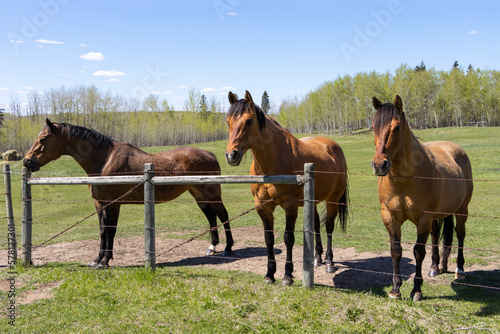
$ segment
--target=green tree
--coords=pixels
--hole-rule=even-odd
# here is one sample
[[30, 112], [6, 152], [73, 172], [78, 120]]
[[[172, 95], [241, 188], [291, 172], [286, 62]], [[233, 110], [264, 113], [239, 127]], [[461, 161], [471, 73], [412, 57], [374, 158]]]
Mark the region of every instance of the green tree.
[[264, 91], [263, 95], [262, 96], [261, 104], [261, 108], [266, 114], [268, 113], [270, 109], [270, 105], [269, 96], [267, 92], [268, 91]]
[[208, 106], [207, 99], [205, 95], [201, 95], [199, 106], [199, 112], [202, 118], [202, 119], [206, 120], [208, 117], [210, 113]]

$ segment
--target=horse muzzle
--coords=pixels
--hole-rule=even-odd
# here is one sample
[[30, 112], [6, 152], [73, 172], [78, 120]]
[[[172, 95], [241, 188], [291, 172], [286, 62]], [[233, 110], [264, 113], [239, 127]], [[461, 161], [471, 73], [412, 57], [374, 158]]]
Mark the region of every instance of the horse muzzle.
[[227, 163], [232, 166], [237, 166], [240, 164], [243, 154], [238, 150], [234, 150], [228, 154], [227, 151], [225, 155]]
[[378, 176], [386, 176], [388, 173], [391, 167], [391, 161], [386, 159], [384, 159], [380, 164], [376, 163], [373, 159], [371, 163], [371, 164], [374, 174]]
[[40, 167], [36, 159], [26, 158], [23, 161], [23, 165], [31, 172], [35, 172], [39, 170], [40, 168]]

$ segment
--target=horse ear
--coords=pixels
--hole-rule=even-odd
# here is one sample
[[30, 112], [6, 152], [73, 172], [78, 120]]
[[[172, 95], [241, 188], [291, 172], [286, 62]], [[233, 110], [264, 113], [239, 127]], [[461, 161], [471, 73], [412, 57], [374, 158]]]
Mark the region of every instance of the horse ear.
[[394, 101], [394, 105], [398, 110], [402, 111], [403, 105], [401, 97], [398, 95], [397, 94]]
[[57, 129], [55, 125], [47, 118], [46, 119], [46, 123], [49, 128], [50, 129], [52, 133], [56, 134]]
[[230, 91], [228, 94], [228, 98], [231, 105], [235, 103], [236, 101], [237, 103], [237, 97]]
[[374, 106], [375, 110], [377, 110], [381, 107], [382, 103], [375, 97], [373, 97], [372, 100], [373, 108]]
[[254, 104], [251, 94], [247, 91], [246, 90], [245, 96], [245, 100], [248, 104], [252, 106], [253, 104], [254, 106]]

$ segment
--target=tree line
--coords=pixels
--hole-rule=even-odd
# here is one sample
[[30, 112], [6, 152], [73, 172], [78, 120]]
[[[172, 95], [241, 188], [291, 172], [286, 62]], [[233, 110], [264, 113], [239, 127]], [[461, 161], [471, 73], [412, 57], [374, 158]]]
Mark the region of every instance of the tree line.
[[[414, 68], [406, 64], [401, 65], [394, 73], [363, 72], [355, 75], [340, 76], [333, 81], [328, 81], [302, 98], [288, 98], [282, 101], [278, 112], [273, 115], [285, 127], [294, 133], [313, 133], [331, 135], [349, 134], [356, 130], [369, 128], [374, 112], [371, 101], [373, 96], [384, 102], [392, 102], [396, 94], [402, 97], [406, 116], [413, 128], [421, 129], [434, 127], [479, 125], [498, 126], [500, 122], [500, 72], [495, 70], [481, 70], [468, 66], [466, 71], [455, 62], [449, 71], [438, 71], [422, 63]], [[182, 111], [176, 111], [165, 99], [160, 100], [158, 95], [150, 94], [145, 99], [131, 98], [102, 91], [94, 85], [81, 85], [72, 88], [60, 87], [40, 93], [33, 91], [29, 92], [26, 104], [21, 104], [16, 95], [12, 95], [10, 101], [10, 113], [0, 116], [0, 151], [15, 149], [22, 153], [27, 151], [43, 126], [46, 117], [56, 122], [66, 122], [91, 128], [117, 140], [129, 142], [140, 147], [152, 146], [181, 145], [226, 139], [228, 131], [223, 108], [215, 98], [207, 99], [198, 89], [190, 88]], [[260, 104], [266, 113], [272, 110], [268, 94], [265, 90]]]
[[456, 61], [449, 71], [439, 71], [428, 67], [423, 62], [413, 68], [406, 64], [401, 65], [394, 73], [362, 72], [354, 76], [346, 75], [324, 83], [301, 99], [294, 97], [282, 101], [278, 118], [282, 125], [294, 133], [321, 133], [329, 135], [347, 134], [357, 130], [370, 128], [374, 110], [371, 103], [373, 95], [383, 102], [392, 102], [396, 94], [401, 96], [406, 117], [413, 128], [420, 129], [451, 126], [472, 126], [477, 125], [498, 126], [500, 122], [500, 72], [495, 70], [479, 70], [470, 65], [464, 71]]

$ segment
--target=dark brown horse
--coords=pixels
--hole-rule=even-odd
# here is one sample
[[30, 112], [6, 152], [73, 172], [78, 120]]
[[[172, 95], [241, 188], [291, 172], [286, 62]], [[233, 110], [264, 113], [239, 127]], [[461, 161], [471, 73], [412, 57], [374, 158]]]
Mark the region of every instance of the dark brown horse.
[[[416, 264], [416, 271], [412, 296], [417, 301], [422, 298], [421, 287], [422, 281], [422, 262], [426, 253], [425, 246], [430, 232], [432, 236], [432, 263], [429, 275], [434, 276], [447, 270], [448, 259], [453, 237], [453, 215], [456, 220], [456, 231], [458, 239], [458, 248], [456, 278], [461, 279], [465, 278], [463, 250], [465, 234], [465, 224], [473, 189], [471, 164], [464, 150], [453, 142], [443, 141], [420, 143], [414, 135], [406, 121], [401, 98], [397, 95], [393, 104], [388, 103], [384, 104], [374, 97], [373, 105], [376, 110], [373, 125], [376, 154], [372, 161], [373, 172], [379, 176], [378, 187], [383, 222], [389, 234], [391, 242], [391, 253], [393, 261], [393, 287], [389, 294], [390, 298], [400, 298], [401, 279], [400, 274], [400, 261], [402, 256], [401, 237], [401, 227], [404, 221], [409, 220], [417, 226], [417, 239], [414, 249]], [[443, 230], [443, 253], [441, 259], [441, 268], [438, 267], [440, 259], [438, 243], [439, 244], [441, 225]]]
[[[253, 157], [250, 174], [255, 175], [289, 175], [298, 174], [304, 167], [305, 163], [313, 162], [317, 172], [315, 178], [315, 201], [326, 201], [326, 224], [327, 236], [326, 267], [328, 272], [333, 272], [332, 236], [335, 219], [338, 214], [341, 227], [345, 229], [348, 213], [346, 204], [348, 199], [346, 161], [342, 150], [336, 142], [326, 137], [319, 137], [298, 139], [262, 111], [254, 102], [248, 90], [244, 99], [238, 100], [232, 92], [228, 93], [231, 106], [226, 117], [229, 127], [229, 139], [226, 151], [226, 161], [233, 166], [238, 166], [246, 150], [251, 150]], [[293, 185], [273, 184], [252, 184], [251, 189], [256, 207], [263, 224], [268, 257], [268, 269], [265, 279], [265, 283], [274, 283], [276, 268], [274, 248], [274, 221], [273, 212], [279, 204], [286, 212], [286, 229], [284, 233], [284, 240], [287, 248], [285, 270], [283, 285], [293, 284], [292, 273], [293, 269], [292, 250], [295, 238], [294, 233], [298, 207], [303, 205], [303, 189]], [[316, 245], [315, 264], [320, 264], [323, 250], [320, 235], [320, 220], [315, 204], [315, 224]], [[261, 206], [265, 202], [284, 193], [282, 196]]]
[[[47, 119], [44, 127], [24, 159], [24, 166], [33, 172], [38, 170], [47, 163], [56, 159], [63, 155], [71, 155], [89, 176], [105, 176], [143, 173], [144, 163], [153, 163], [155, 167], [155, 175], [169, 176], [174, 175], [207, 174], [220, 175], [220, 167], [215, 157], [212, 153], [192, 147], [181, 147], [168, 151], [155, 154], [149, 154], [128, 143], [115, 141], [104, 135], [90, 129], [65, 123], [52, 123]], [[107, 267], [109, 262], [113, 257], [113, 244], [121, 203], [108, 204], [123, 195], [134, 187], [133, 185], [94, 185], [89, 187], [91, 195], [95, 200], [95, 204], [99, 219], [101, 240], [99, 253], [97, 257], [90, 265], [96, 267]], [[223, 222], [228, 222], [228, 214], [222, 202], [220, 185], [168, 185], [170, 186], [155, 186], [155, 201], [160, 202], [172, 201], [186, 191], [192, 195], [208, 220], [211, 228], [211, 245], [206, 255], [212, 255], [219, 240], [217, 227], [217, 217]], [[144, 198], [144, 189], [142, 185], [120, 200], [141, 202]], [[224, 255], [230, 255], [233, 241], [229, 223], [225, 223], [226, 245]]]

